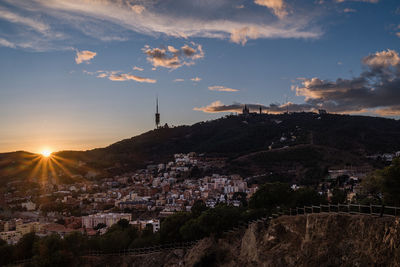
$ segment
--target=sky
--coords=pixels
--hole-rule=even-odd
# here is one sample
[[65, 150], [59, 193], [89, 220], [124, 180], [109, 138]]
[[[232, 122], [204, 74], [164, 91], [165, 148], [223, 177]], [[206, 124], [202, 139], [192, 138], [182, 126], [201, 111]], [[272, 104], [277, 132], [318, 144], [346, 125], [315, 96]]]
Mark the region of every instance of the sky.
[[262, 107], [264, 112], [277, 113], [284, 111], [314, 111], [325, 108], [328, 112], [400, 118], [400, 2], [396, 0], [28, 0], [21, 1], [0, 0], [0, 152], [23, 150], [34, 152], [68, 150], [83, 150], [106, 146], [114, 142], [154, 129], [155, 100], [158, 95], [162, 124], [175, 125], [191, 124], [216, 118], [235, 112], [240, 112], [246, 103], [252, 110]]

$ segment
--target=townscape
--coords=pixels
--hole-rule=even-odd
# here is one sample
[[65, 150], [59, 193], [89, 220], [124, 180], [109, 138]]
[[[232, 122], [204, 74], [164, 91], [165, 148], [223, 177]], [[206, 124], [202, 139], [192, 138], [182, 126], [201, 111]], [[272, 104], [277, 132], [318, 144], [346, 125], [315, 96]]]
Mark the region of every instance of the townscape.
[[[110, 227], [122, 219], [127, 220], [140, 231], [150, 226], [153, 232], [157, 232], [160, 228], [160, 220], [177, 212], [184, 211], [190, 211], [194, 203], [199, 200], [203, 201], [207, 207], [212, 208], [221, 203], [238, 207], [248, 200], [257, 190], [259, 185], [250, 181], [255, 178], [264, 176], [263, 174], [247, 177], [242, 177], [236, 174], [226, 175], [213, 173], [209, 175], [200, 176], [222, 159], [209, 158], [205, 155], [192, 152], [187, 154], [174, 154], [174, 161], [150, 165], [146, 168], [134, 172], [103, 179], [65, 184], [54, 183], [51, 174], [48, 182], [42, 184], [32, 183], [25, 188], [18, 182], [11, 182], [7, 184], [7, 189], [1, 197], [2, 219], [0, 223], [0, 238], [11, 244], [16, 244], [24, 234], [34, 232], [40, 236], [44, 236], [56, 233], [62, 237], [69, 233], [76, 231], [89, 235], [103, 234]], [[339, 193], [345, 202], [350, 203], [356, 201], [357, 195], [362, 193], [361, 181], [373, 170], [369, 167], [362, 166], [345, 169], [330, 169], [327, 175], [316, 186], [318, 193], [329, 201]], [[389, 163], [394, 156], [399, 156], [400, 152], [392, 154], [375, 155], [374, 158], [382, 158]], [[291, 184], [292, 190], [298, 190], [302, 185]]]

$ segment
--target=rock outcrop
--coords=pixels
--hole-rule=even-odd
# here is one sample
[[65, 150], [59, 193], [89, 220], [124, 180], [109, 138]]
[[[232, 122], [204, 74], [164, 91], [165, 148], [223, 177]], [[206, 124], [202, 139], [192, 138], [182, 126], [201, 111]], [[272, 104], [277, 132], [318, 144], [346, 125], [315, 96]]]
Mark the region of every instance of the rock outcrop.
[[96, 263], [100, 265], [131, 266], [263, 266], [400, 266], [400, 231], [399, 218], [377, 217], [363, 215], [331, 214], [314, 214], [295, 216], [283, 216], [273, 220], [267, 225], [261, 222], [251, 224], [248, 228], [231, 233], [219, 238], [206, 238], [197, 243], [194, 247], [188, 250], [177, 250], [168, 253], [164, 252], [145, 256], [130, 256], [108, 259], [106, 264], [103, 259]]

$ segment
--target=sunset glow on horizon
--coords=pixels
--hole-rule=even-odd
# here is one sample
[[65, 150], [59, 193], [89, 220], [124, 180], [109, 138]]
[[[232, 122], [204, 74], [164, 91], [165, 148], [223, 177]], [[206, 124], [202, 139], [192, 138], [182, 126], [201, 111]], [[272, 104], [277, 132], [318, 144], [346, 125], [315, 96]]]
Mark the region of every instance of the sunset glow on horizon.
[[46, 157], [50, 157], [52, 153], [50, 150], [43, 150], [39, 153], [43, 156]]

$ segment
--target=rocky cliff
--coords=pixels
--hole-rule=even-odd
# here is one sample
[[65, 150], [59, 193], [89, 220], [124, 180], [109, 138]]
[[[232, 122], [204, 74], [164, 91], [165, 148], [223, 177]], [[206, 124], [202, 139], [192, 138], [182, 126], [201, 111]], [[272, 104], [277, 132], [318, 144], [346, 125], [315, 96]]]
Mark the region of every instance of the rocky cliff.
[[360, 215], [336, 214], [311, 214], [296, 216], [283, 216], [275, 219], [267, 225], [263, 223], [253, 223], [247, 228], [234, 233], [228, 234], [220, 238], [207, 238], [200, 241], [196, 246], [189, 250], [177, 250], [167, 253], [160, 253], [144, 256], [132, 256], [97, 259], [90, 265], [141, 266], [400, 266], [400, 227], [398, 218], [383, 218]]

